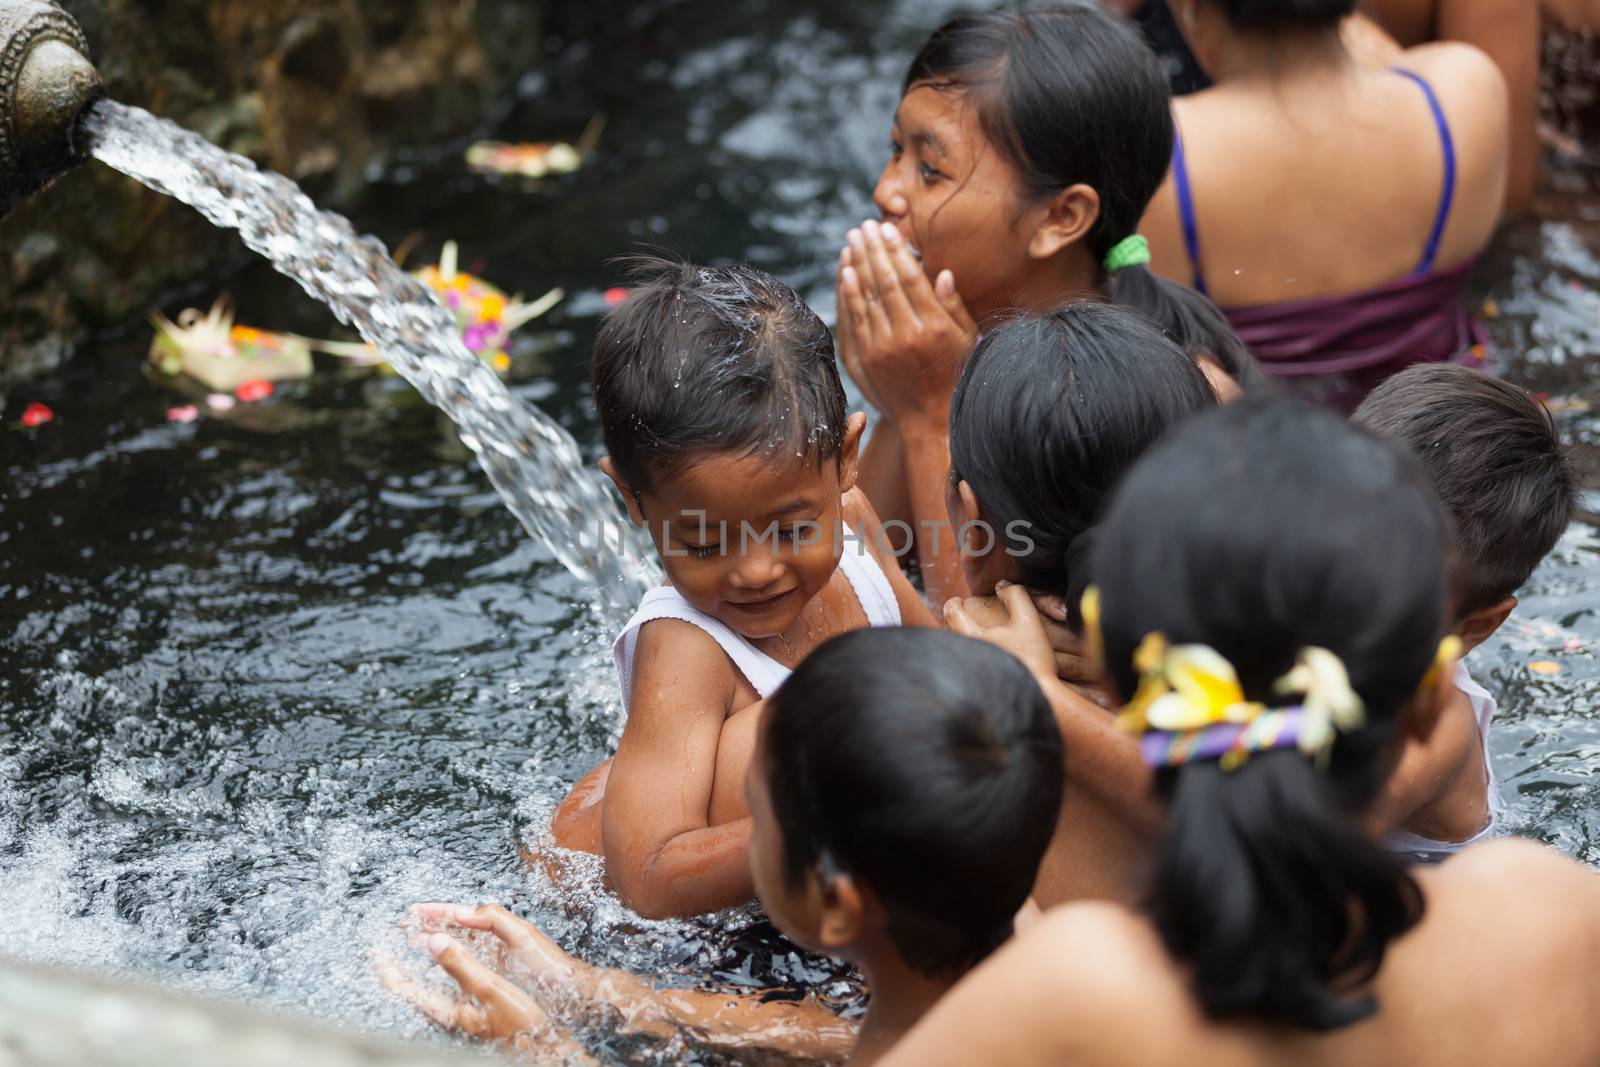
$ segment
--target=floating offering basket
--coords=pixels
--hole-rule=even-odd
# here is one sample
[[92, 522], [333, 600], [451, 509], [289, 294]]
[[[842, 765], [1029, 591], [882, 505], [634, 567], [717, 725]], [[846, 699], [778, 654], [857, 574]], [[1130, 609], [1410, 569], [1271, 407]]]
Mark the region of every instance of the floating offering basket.
[[[557, 287], [532, 302], [524, 302], [520, 295], [510, 296], [492, 284], [458, 269], [458, 245], [452, 240], [443, 246], [439, 263], [413, 272], [413, 276], [431, 289], [455, 318], [466, 347], [503, 375], [510, 371], [511, 361], [506, 349], [511, 334], [525, 324], [543, 315], [564, 298], [564, 291]], [[377, 350], [369, 344], [325, 341], [308, 342], [317, 351], [341, 357], [357, 365], [386, 366]]]
[[497, 141], [484, 141], [471, 144], [466, 153], [467, 166], [477, 173], [510, 175], [537, 179], [551, 175], [571, 173], [580, 168], [584, 160], [595, 148], [604, 125], [604, 116], [598, 114], [590, 122], [576, 144], [553, 142], [515, 144]]
[[175, 322], [158, 313], [151, 315], [155, 331], [150, 350], [151, 363], [162, 373], [172, 378], [184, 373], [218, 393], [231, 393], [248, 383], [281, 381], [308, 378], [312, 373], [312, 343], [297, 336], [260, 330], [236, 324], [230, 302], [225, 298], [219, 298], [207, 314], [192, 308], [181, 313]]

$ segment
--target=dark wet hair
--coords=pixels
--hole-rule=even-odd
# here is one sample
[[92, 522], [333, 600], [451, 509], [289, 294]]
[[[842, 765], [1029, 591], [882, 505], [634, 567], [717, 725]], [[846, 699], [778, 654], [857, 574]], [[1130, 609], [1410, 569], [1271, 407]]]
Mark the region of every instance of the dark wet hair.
[[[1273, 383], [1223, 313], [1210, 298], [1188, 286], [1167, 282], [1154, 286], [1144, 285], [1144, 279], [1136, 277], [1116, 292], [1118, 303], [1142, 312], [1159, 326], [1194, 360], [1211, 359], [1245, 391], [1252, 392], [1275, 388]], [[1146, 271], [1151, 281], [1163, 281]]]
[[1571, 522], [1577, 503], [1576, 478], [1549, 413], [1522, 388], [1459, 365], [1436, 363], [1416, 365], [1386, 380], [1365, 399], [1353, 417], [1357, 423], [1410, 452], [1453, 518], [1455, 534], [1452, 574], [1458, 617], [1493, 606], [1522, 587]]
[[986, 334], [966, 363], [952, 398], [950, 420], [951, 478], [968, 482], [999, 545], [1011, 553], [1019, 582], [1037, 591], [1064, 595], [1074, 610], [1087, 578], [1091, 535], [1111, 492], [1134, 462], [1172, 426], [1216, 405], [1216, 397], [1200, 369], [1143, 315], [1113, 305], [1083, 301], [1042, 316], [1017, 318]]
[[987, 643], [925, 628], [862, 629], [833, 639], [806, 658], [771, 699], [763, 726], [766, 780], [774, 814], [782, 832], [786, 881], [796, 888], [809, 871], [849, 873], [880, 901], [887, 915], [889, 937], [906, 964], [928, 976], [956, 975], [979, 962], [1012, 935], [1012, 919], [1028, 898], [1059, 813], [1064, 775], [1063, 743], [1049, 705], [1028, 670], [1016, 659]]
[[1149, 891], [1148, 910], [1170, 954], [1189, 969], [1198, 1003], [1213, 1017], [1240, 1016], [1310, 1030], [1331, 1030], [1372, 1015], [1378, 1006], [1361, 988], [1379, 971], [1389, 945], [1421, 920], [1424, 898], [1402, 861], [1367, 838], [1358, 822], [1394, 766], [1396, 740], [1445, 631], [1447, 518], [1407, 457], [1328, 411], [1258, 398], [1193, 419], [1148, 453], [1124, 480], [1107, 513], [1093, 558], [1108, 675], [1124, 697], [1136, 691], [1135, 649], [1148, 634], [1160, 632], [1171, 644], [1207, 644], [1233, 664], [1247, 699], [1283, 706], [1274, 685], [1307, 646], [1328, 649], [1340, 657], [1365, 708], [1365, 725], [1338, 734], [1324, 769], [1292, 748], [1258, 754], [1231, 772], [1208, 760], [1157, 773], [1157, 789], [1169, 804], [1168, 826]]
[[820, 463], [841, 453], [844, 432], [845, 396], [836, 366], [832, 338], [823, 322], [790, 287], [749, 264], [709, 267], [645, 256], [627, 259], [630, 293], [603, 321], [594, 344], [591, 382], [607, 453], [629, 486], [640, 493], [699, 453], [732, 451], [753, 454], [794, 453]]
[[1223, 11], [1229, 22], [1235, 29], [1245, 31], [1276, 31], [1315, 28], [1331, 28], [1337, 26], [1341, 20], [1355, 13], [1358, 0], [1209, 0]]
[[[1133, 234], [1170, 168], [1175, 136], [1167, 79], [1158, 59], [1132, 26], [1091, 1], [1026, 11], [1005, 11], [958, 17], [934, 31], [910, 64], [903, 90], [925, 83], [938, 90], [969, 91], [984, 135], [1021, 176], [1030, 197], [1046, 197], [1077, 183], [1091, 186], [1100, 196], [1100, 215], [1086, 239], [1095, 261], [1103, 261], [1113, 247]], [[1109, 278], [1109, 292], [1115, 301], [1138, 309], [1166, 328], [1191, 355], [1207, 352], [1240, 383], [1255, 380], [1253, 360], [1220, 313], [1208, 316], [1194, 310], [1211, 302], [1204, 296], [1139, 266], [1121, 269]]]

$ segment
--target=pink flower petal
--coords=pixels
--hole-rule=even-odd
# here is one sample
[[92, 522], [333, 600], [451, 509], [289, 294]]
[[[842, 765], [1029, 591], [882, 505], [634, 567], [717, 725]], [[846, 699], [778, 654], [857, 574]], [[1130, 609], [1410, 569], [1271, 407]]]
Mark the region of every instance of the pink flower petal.
[[225, 412], [235, 408], [237, 401], [233, 396], [223, 393], [213, 393], [207, 397], [207, 405], [212, 409], [219, 412]]
[[197, 420], [200, 414], [199, 409], [193, 405], [184, 405], [168, 409], [166, 416], [169, 421], [180, 423], [191, 423]]

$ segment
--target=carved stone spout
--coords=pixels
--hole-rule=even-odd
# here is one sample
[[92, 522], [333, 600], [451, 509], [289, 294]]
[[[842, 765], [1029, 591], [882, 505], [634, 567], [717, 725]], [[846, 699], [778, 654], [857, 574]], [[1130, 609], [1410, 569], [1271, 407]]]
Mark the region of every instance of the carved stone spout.
[[105, 94], [99, 76], [89, 59], [87, 42], [75, 21], [50, 0], [0, 0], [0, 216], [87, 157], [87, 148], [79, 134], [78, 121], [86, 108]]

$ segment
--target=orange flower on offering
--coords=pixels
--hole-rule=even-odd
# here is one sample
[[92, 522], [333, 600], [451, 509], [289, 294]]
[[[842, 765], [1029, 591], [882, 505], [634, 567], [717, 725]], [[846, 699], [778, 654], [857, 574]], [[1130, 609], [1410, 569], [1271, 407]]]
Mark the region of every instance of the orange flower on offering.
[[565, 296], [562, 290], [556, 288], [534, 302], [524, 302], [520, 296], [508, 297], [501, 289], [458, 268], [459, 250], [454, 241], [444, 244], [439, 265], [424, 267], [412, 275], [430, 288], [455, 318], [467, 348], [503, 374], [510, 369], [511, 362], [504, 350], [514, 330], [545, 313]]
[[488, 141], [477, 142], [467, 149], [466, 160], [469, 168], [478, 173], [518, 176], [536, 179], [576, 171], [598, 143], [605, 121], [604, 115], [596, 115], [589, 123], [576, 143], [557, 142], [519, 143]]

